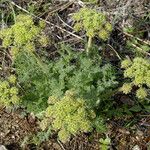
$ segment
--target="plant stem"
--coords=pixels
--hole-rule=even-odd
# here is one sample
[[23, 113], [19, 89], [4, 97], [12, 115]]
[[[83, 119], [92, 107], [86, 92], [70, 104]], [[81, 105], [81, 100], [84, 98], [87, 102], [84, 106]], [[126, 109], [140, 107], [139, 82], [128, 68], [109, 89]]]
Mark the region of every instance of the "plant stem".
[[92, 38], [93, 37], [89, 36], [88, 41], [87, 49], [86, 50], [88, 56], [89, 52], [89, 51], [91, 47], [92, 42]]
[[43, 71], [45, 74], [46, 74], [48, 70], [47, 69], [46, 63], [45, 65], [39, 58], [38, 55], [32, 52], [29, 53], [34, 57], [34, 58], [37, 62], [37, 63]]

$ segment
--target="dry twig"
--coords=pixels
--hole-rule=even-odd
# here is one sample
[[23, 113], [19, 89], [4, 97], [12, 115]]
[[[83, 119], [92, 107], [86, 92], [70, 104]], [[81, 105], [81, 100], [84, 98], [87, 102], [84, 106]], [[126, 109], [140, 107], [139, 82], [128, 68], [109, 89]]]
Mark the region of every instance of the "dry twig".
[[81, 37], [63, 28], [50, 22], [39, 17], [31, 13], [25, 9], [13, 2], [10, 2], [10, 3], [18, 8], [23, 11], [38, 19], [43, 21], [48, 24], [57, 28], [65, 32], [66, 32], [71, 35], [81, 40], [83, 40]]

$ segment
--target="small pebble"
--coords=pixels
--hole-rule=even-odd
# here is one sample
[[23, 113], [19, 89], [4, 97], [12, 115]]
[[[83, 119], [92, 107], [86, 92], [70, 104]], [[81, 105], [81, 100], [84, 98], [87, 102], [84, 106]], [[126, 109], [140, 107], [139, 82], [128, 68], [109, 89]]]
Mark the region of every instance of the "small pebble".
[[7, 150], [5, 146], [1, 145], [0, 146], [0, 150]]
[[139, 146], [137, 145], [136, 145], [131, 149], [134, 150], [141, 150]]

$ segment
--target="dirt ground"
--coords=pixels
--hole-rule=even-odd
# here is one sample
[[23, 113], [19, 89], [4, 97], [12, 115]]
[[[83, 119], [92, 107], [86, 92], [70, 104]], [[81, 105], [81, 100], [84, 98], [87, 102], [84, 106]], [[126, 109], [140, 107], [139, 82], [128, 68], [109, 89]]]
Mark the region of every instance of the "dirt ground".
[[[43, 142], [39, 145], [35, 145], [34, 143], [30, 142], [25, 143], [25, 139], [31, 135], [35, 134], [39, 132], [38, 121], [35, 117], [30, 114], [25, 114], [23, 110], [19, 109], [15, 112], [7, 110], [1, 107], [0, 112], [0, 144], [5, 146], [8, 150], [23, 150], [21, 149], [28, 150], [99, 150], [100, 148], [100, 144], [99, 139], [104, 136], [103, 135], [98, 133], [86, 134], [78, 135], [77, 137], [73, 137], [68, 143], [64, 144], [57, 140], [57, 138], [54, 133], [54, 135], [50, 135], [49, 140]], [[134, 119], [132, 118], [124, 118], [124, 122], [120, 119], [116, 119], [109, 121], [108, 122], [108, 130], [107, 134], [111, 137], [111, 142], [110, 149], [113, 150], [149, 150], [150, 146], [150, 119], [149, 115], [144, 115], [138, 114], [138, 119], [136, 125], [135, 124], [131, 127], [130, 128], [126, 127], [122, 127], [126, 119], [131, 121]]]

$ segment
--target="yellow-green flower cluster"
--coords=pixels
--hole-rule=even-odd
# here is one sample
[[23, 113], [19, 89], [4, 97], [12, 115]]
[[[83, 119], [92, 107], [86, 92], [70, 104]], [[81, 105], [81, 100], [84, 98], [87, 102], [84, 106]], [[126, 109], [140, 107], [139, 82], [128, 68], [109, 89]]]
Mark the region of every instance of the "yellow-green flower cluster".
[[121, 90], [126, 94], [130, 93], [132, 89], [133, 86], [136, 86], [140, 88], [136, 91], [136, 95], [140, 100], [148, 96], [147, 91], [150, 87], [150, 61], [146, 59], [138, 57], [137, 57], [132, 60], [134, 61], [132, 61], [129, 59], [124, 60], [121, 67], [125, 69], [124, 73], [124, 77], [127, 78], [129, 78], [131, 82], [130, 83], [126, 83], [122, 86]]
[[18, 88], [16, 86], [16, 77], [13, 75], [11, 75], [7, 80], [1, 81], [0, 82], [0, 105], [6, 106], [6, 107], [8, 106], [15, 105], [19, 104], [20, 100], [18, 96]]
[[103, 40], [106, 40], [109, 36], [109, 35], [112, 30], [112, 26], [107, 20], [106, 16], [102, 13], [98, 13], [96, 10], [87, 8], [81, 8], [79, 12], [78, 12], [73, 15], [73, 19], [77, 22], [76, 23], [74, 27], [76, 31], [85, 30], [88, 37], [92, 37], [97, 36]]
[[[91, 120], [95, 118], [95, 113], [91, 110], [87, 109], [87, 104], [86, 106], [85, 100], [81, 99], [76, 97], [74, 93], [70, 91], [67, 91], [64, 97], [61, 99], [60, 100], [56, 98], [52, 97], [49, 98], [49, 104], [50, 104], [46, 111], [46, 123], [48, 117], [51, 121], [52, 126], [55, 131], [58, 131], [58, 135], [59, 139], [63, 142], [66, 142], [72, 136], [70, 135], [75, 135], [79, 133], [80, 132], [87, 132], [92, 130], [92, 124]], [[43, 121], [45, 122], [45, 118]]]
[[132, 88], [132, 84], [130, 83], [124, 83], [121, 89], [125, 95], [126, 94], [127, 94], [131, 92]]
[[34, 25], [34, 23], [32, 17], [28, 15], [21, 14], [16, 17], [16, 23], [9, 28], [3, 29], [0, 32], [0, 38], [3, 40], [2, 45], [2, 46], [6, 48], [10, 46], [11, 46], [11, 52], [13, 57], [15, 57], [18, 53], [18, 52], [23, 50], [28, 51], [29, 51], [33, 52], [35, 49], [35, 40], [37, 40], [37, 42], [40, 38], [40, 43], [44, 44], [44, 46], [47, 44], [45, 38], [46, 40], [45, 36], [43, 37], [39, 34], [41, 33], [43, 24], [41, 22], [39, 26]]

